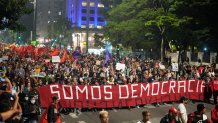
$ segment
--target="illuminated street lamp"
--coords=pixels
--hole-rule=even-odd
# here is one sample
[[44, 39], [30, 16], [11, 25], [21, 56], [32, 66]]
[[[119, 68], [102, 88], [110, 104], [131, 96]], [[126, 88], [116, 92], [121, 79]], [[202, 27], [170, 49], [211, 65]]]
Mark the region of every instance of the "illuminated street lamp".
[[206, 46], [204, 49], [205, 53], [207, 50]]

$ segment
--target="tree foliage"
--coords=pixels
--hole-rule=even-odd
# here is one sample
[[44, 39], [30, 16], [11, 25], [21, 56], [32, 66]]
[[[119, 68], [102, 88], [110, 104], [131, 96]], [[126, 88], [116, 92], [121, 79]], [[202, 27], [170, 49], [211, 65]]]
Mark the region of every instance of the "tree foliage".
[[218, 2], [215, 0], [199, 0], [201, 1], [193, 0], [123, 0], [122, 3], [112, 8], [108, 13], [108, 23], [105, 29], [105, 36], [109, 37], [110, 41], [114, 44], [121, 44], [125, 46], [130, 46], [134, 49], [138, 49], [143, 48], [143, 49], [152, 48], [161, 49], [161, 43], [163, 40], [163, 48], [165, 49], [169, 44], [169, 42], [174, 43], [177, 47], [178, 50], [187, 50], [188, 47], [197, 47], [201, 48], [203, 44], [208, 43], [207, 45], [214, 44], [218, 37], [217, 34], [217, 25], [218, 20], [216, 16]]
[[95, 33], [94, 38], [95, 41], [94, 46], [99, 47], [103, 47], [104, 43], [103, 44], [103, 39], [104, 39], [103, 35], [102, 35]]
[[[22, 15], [29, 14], [33, 11], [32, 10], [27, 8], [26, 4], [31, 1], [29, 0], [0, 0], [0, 30], [6, 28], [13, 30], [17, 30], [20, 31], [24, 30], [24, 26], [20, 23], [18, 21]], [[7, 22], [1, 21], [5, 19], [6, 19], [7, 19]]]
[[61, 43], [65, 45], [65, 46], [69, 43], [71, 43], [68, 41], [71, 41], [73, 28], [72, 29], [72, 25], [71, 27], [72, 23], [66, 19], [60, 19], [54, 22], [50, 22], [48, 26], [48, 37], [49, 39], [53, 39], [58, 41], [58, 43]]

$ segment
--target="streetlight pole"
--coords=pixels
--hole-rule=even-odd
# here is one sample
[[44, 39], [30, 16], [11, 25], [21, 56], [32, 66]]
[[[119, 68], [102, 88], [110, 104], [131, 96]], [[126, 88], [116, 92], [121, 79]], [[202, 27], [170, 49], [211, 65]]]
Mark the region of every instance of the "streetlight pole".
[[65, 36], [60, 34], [60, 43], [59, 41], [60, 48], [61, 50], [61, 46], [62, 38], [63, 37]]
[[[31, 32], [30, 32], [32, 36], [31, 37], [31, 41], [34, 40], [36, 40], [36, 23], [37, 9], [36, 11], [37, 7], [37, 0], [35, 0], [31, 3], [34, 5], [34, 10], [33, 14], [34, 12], [33, 21], [33, 28]], [[32, 35], [32, 33], [33, 33], [33, 34]]]
[[86, 53], [88, 53], [88, 51], [89, 45], [88, 47], [89, 44], [89, 40], [88, 42], [89, 38], [89, 26], [90, 14], [89, 16], [90, 12], [90, 0], [87, 0], [87, 6], [86, 19]]

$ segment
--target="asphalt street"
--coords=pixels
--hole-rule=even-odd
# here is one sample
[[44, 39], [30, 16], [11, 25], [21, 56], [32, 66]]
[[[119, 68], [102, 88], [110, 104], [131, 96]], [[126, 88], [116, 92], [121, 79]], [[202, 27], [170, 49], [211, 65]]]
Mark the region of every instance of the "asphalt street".
[[[147, 110], [151, 112], [151, 122], [154, 123], [159, 123], [161, 118], [166, 114], [171, 106], [173, 106], [178, 107], [178, 103], [174, 103], [176, 104], [172, 104], [160, 105], [160, 107], [156, 107], [152, 105], [146, 105], [145, 107], [135, 108], [131, 109], [133, 110], [125, 109], [115, 109], [107, 110], [109, 113], [109, 123], [135, 123], [140, 120], [142, 119], [141, 113], [143, 110]], [[74, 113], [70, 113], [69, 115], [62, 115], [62, 123], [100, 123], [99, 121], [98, 112], [90, 111], [88, 112], [83, 112], [79, 115]], [[187, 112], [190, 113], [194, 111], [196, 111], [197, 104], [203, 102], [198, 102], [196, 103], [188, 103], [186, 106]], [[206, 107], [206, 114], [209, 118], [210, 116], [210, 112], [214, 105], [210, 104], [204, 103]]]

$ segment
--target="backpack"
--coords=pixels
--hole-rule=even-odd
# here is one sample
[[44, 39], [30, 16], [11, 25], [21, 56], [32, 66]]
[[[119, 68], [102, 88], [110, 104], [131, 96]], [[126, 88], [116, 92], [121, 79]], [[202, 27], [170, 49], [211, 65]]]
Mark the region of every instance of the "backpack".
[[191, 123], [208, 123], [207, 118], [207, 117], [204, 113], [203, 115], [199, 117], [200, 116], [196, 114], [198, 113], [194, 112], [188, 115], [188, 119], [191, 120]]

